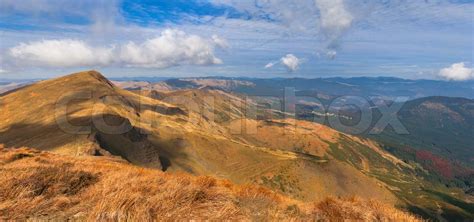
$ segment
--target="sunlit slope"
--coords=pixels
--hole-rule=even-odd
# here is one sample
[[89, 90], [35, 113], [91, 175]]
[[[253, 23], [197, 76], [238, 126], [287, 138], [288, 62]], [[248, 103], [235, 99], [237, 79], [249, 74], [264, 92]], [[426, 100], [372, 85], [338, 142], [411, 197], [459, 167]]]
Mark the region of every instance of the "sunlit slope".
[[26, 146], [42, 150], [48, 150], [63, 154], [76, 155], [117, 155], [137, 164], [161, 168], [159, 158], [153, 145], [148, 140], [145, 129], [141, 129], [137, 123], [140, 115], [138, 104], [143, 104], [143, 107], [151, 106], [160, 107], [153, 110], [163, 115], [170, 113], [177, 114], [179, 110], [158, 101], [152, 100], [150, 105], [146, 100], [141, 102], [139, 98], [135, 95], [117, 88], [98, 72], [90, 71], [70, 75], [65, 77], [40, 82], [7, 94], [0, 98], [1, 106], [0, 119], [0, 142], [12, 147]]
[[236, 185], [226, 180], [220, 180], [210, 177], [195, 177], [184, 174], [167, 174], [155, 169], [147, 169], [101, 157], [71, 157], [23, 148], [17, 149], [5, 149], [0, 146], [0, 169], [2, 173], [0, 180], [0, 220], [65, 221], [121, 221], [130, 220], [134, 221], [181, 220], [250, 220], [255, 221], [278, 220], [290, 221], [297, 220], [318, 220], [337, 221], [346, 220], [369, 221], [420, 221], [419, 219], [388, 204], [375, 201], [369, 201], [358, 198], [328, 198], [321, 202], [303, 202], [283, 196], [264, 188], [250, 185]]
[[[345, 134], [316, 123], [291, 119], [282, 119], [278, 112], [265, 110], [251, 111], [249, 116], [247, 107], [251, 107], [253, 102], [222, 91], [205, 89], [182, 90], [170, 92], [148, 91], [144, 94], [184, 107], [188, 104], [199, 104], [198, 113], [189, 110], [191, 116], [195, 115], [194, 120], [204, 126], [198, 130], [205, 132], [216, 132], [209, 136], [216, 142], [195, 146], [194, 152], [204, 152], [199, 155], [209, 167], [214, 169], [207, 173], [239, 181], [251, 181], [299, 198], [317, 198], [329, 194], [346, 195], [350, 193], [363, 193], [367, 196], [373, 197], [378, 188], [382, 187], [389, 190], [416, 212], [431, 218], [472, 218], [462, 190], [450, 189], [424, 181], [420, 175], [426, 174], [426, 170], [420, 166], [412, 163], [408, 164], [384, 150], [380, 144], [370, 140]], [[209, 106], [210, 100], [214, 103], [213, 108], [214, 116], [223, 116], [230, 117], [210, 128], [204, 127], [208, 123], [205, 110]], [[244, 160], [234, 153], [239, 146], [228, 141], [241, 144], [261, 153], [256, 157]], [[260, 113], [269, 113], [278, 118], [268, 118]], [[440, 195], [444, 193], [454, 201], [448, 201]], [[375, 179], [375, 183], [366, 182], [367, 178]], [[239, 101], [234, 103], [215, 102], [215, 101]], [[220, 143], [215, 139], [225, 137]], [[175, 160], [185, 159], [185, 154]], [[434, 195], [433, 189], [440, 193]], [[203, 100], [206, 96], [212, 99]], [[183, 148], [182, 153], [188, 153]], [[266, 154], [274, 155], [268, 158]]]
[[[321, 199], [330, 194], [349, 196], [367, 190], [365, 196], [392, 202], [396, 199], [383, 185], [359, 172], [357, 169], [339, 161], [328, 161], [298, 153], [294, 150], [266, 145], [250, 139], [231, 129], [240, 115], [236, 107], [232, 113], [221, 109], [214, 112], [228, 115], [222, 119], [214, 121], [187, 107], [179, 108], [164, 102], [119, 89], [97, 72], [91, 71], [71, 75], [57, 79], [40, 82], [2, 97], [2, 117], [0, 142], [12, 147], [24, 146], [66, 154], [75, 155], [89, 154], [96, 155], [115, 155], [136, 164], [160, 168], [171, 171], [184, 171], [199, 175], [213, 175], [240, 183], [252, 182], [267, 185], [287, 194], [304, 199]], [[214, 100], [222, 105], [224, 101]], [[218, 94], [225, 97], [231, 94]], [[195, 94], [187, 92], [188, 97]], [[198, 107], [203, 101], [197, 101]]]
[[[422, 183], [415, 175], [415, 169], [386, 152], [372, 141], [347, 135], [316, 123], [291, 119], [281, 119], [281, 113], [271, 110], [258, 111], [259, 107], [252, 100], [244, 99], [232, 94], [210, 88], [162, 92], [133, 92], [120, 89], [97, 72], [89, 71], [37, 83], [0, 97], [2, 110], [0, 117], [5, 120], [0, 123], [0, 142], [9, 147], [19, 147], [23, 146], [70, 155], [84, 155], [109, 156], [138, 165], [161, 169], [170, 172], [185, 172], [197, 175], [207, 175], [228, 179], [239, 184], [251, 183], [265, 186], [282, 194], [301, 200], [322, 200], [329, 196], [351, 197], [355, 195], [403, 205], [412, 201], [394, 196], [410, 192], [418, 192]], [[257, 111], [247, 110], [253, 106], [258, 107]], [[268, 118], [275, 115], [280, 119]]]
[[[323, 125], [304, 121], [286, 120], [258, 120], [257, 115], [248, 115], [249, 107], [256, 106], [253, 101], [220, 91], [206, 88], [166, 92], [148, 91], [140, 93], [180, 106], [189, 111], [189, 120], [201, 126], [194, 135], [187, 134], [177, 143], [184, 147], [178, 150], [174, 148], [168, 148], [173, 163], [178, 166], [182, 163], [191, 163], [185, 159], [195, 156], [201, 159], [199, 167], [204, 173], [232, 179], [239, 182], [252, 182], [262, 184], [290, 195], [304, 199], [320, 198], [329, 195], [346, 195], [358, 193], [364, 193], [368, 196], [393, 201], [393, 197], [385, 184], [367, 176], [362, 172], [383, 169], [390, 169], [397, 170], [410, 167], [397, 159], [381, 150], [377, 145], [365, 145], [366, 141], [344, 135]], [[354, 151], [346, 156], [360, 161], [355, 163], [337, 159], [335, 154], [336, 150], [334, 144], [338, 144], [343, 136], [351, 139], [364, 148], [369, 155], [374, 155], [385, 163], [372, 162], [371, 156], [367, 156], [355, 146], [340, 147]], [[200, 135], [206, 139], [191, 138], [196, 135]], [[279, 115], [274, 111], [270, 111], [271, 115]], [[250, 113], [262, 113], [257, 110]], [[209, 113], [214, 114], [210, 118]]]

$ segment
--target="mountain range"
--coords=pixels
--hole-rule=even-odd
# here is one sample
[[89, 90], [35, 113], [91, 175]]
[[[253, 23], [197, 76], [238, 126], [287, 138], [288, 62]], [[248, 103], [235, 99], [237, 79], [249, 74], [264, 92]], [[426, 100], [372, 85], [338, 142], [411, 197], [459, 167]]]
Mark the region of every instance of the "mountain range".
[[[13, 159], [4, 158], [0, 169], [13, 177], [12, 171], [28, 165], [39, 172], [47, 165], [73, 161], [71, 173], [86, 165], [92, 170], [94, 161], [102, 162], [93, 174], [79, 174], [82, 188], [71, 193], [75, 198], [80, 190], [88, 194], [99, 187], [98, 175], [112, 169], [109, 163], [124, 164], [113, 168], [118, 170], [130, 167], [138, 167], [146, 172], [164, 171], [166, 175], [206, 176], [228, 181], [236, 186], [248, 185], [265, 188], [279, 197], [295, 203], [322, 203], [332, 197], [347, 199], [355, 196], [381, 202], [418, 216], [435, 220], [473, 220], [473, 197], [466, 192], [466, 186], [447, 186], [442, 182], [427, 178], [436, 170], [434, 158], [426, 159], [427, 153], [414, 153], [419, 158], [412, 161], [407, 157], [408, 151], [401, 152], [402, 148], [412, 148], [418, 151], [425, 150], [443, 157], [460, 157], [459, 169], [465, 170], [467, 179], [471, 173], [468, 162], [472, 156], [472, 123], [473, 108], [471, 99], [435, 97], [414, 100], [405, 104], [399, 116], [412, 134], [399, 140], [388, 132], [376, 137], [341, 132], [324, 124], [288, 115], [285, 110], [269, 107], [284, 90], [281, 86], [294, 87], [299, 92], [307, 91], [326, 101], [345, 93], [356, 93], [361, 96], [379, 95], [385, 99], [412, 94], [404, 85], [411, 85], [413, 90], [423, 88], [415, 97], [428, 96], [434, 93], [425, 84], [434, 86], [439, 83], [432, 81], [407, 83], [394, 79], [377, 78], [373, 85], [386, 82], [385, 86], [370, 90], [360, 87], [375, 79], [288, 80], [276, 79], [271, 80], [206, 78], [172, 79], [157, 82], [135, 81], [110, 81], [97, 71], [87, 71], [49, 80], [45, 80], [2, 94], [0, 98], [0, 144], [8, 148], [5, 155], [14, 155]], [[61, 215], [47, 208], [27, 211], [37, 218], [49, 218], [41, 215], [41, 209], [56, 213], [51, 218], [89, 217], [86, 212], [75, 212], [74, 207], [81, 206], [70, 202], [64, 208], [71, 214]], [[444, 93], [455, 96], [463, 96], [473, 90], [471, 83], [446, 83]], [[4, 194], [6, 188], [0, 189], [2, 206], [11, 206], [12, 197]], [[65, 195], [69, 193], [48, 193], [51, 183], [37, 195]], [[296, 204], [293, 208], [298, 212], [305, 212], [306, 206]], [[125, 204], [124, 211], [132, 213], [133, 206]], [[250, 205], [244, 201], [239, 207], [249, 209]], [[451, 136], [463, 139], [452, 144]], [[9, 207], [0, 207], [0, 212], [10, 211]], [[169, 176], [163, 176], [172, 180], [185, 180]], [[21, 148], [27, 151], [15, 152], [13, 148]], [[176, 195], [185, 195], [176, 190]], [[400, 88], [394, 92], [391, 87]], [[260, 210], [266, 207], [258, 204]], [[55, 177], [54, 181], [64, 181]]]

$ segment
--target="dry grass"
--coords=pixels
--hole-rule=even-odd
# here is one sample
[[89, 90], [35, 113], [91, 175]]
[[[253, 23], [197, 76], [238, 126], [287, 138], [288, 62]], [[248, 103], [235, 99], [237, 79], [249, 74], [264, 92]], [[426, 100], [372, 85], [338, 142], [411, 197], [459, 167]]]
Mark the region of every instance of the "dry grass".
[[[247, 100], [236, 99], [234, 95], [211, 89], [182, 90], [165, 94], [178, 102], [174, 105], [120, 89], [114, 86], [98, 72], [90, 71], [69, 75], [61, 78], [43, 81], [1, 97], [0, 128], [0, 143], [4, 143], [11, 147], [29, 147], [61, 154], [75, 155], [114, 154], [119, 155], [137, 165], [161, 168], [161, 163], [165, 163], [168, 172], [184, 171], [197, 175], [213, 175], [228, 179], [237, 183], [251, 183], [268, 175], [280, 175], [291, 178], [282, 182], [291, 182], [291, 186], [282, 184], [276, 180], [274, 189], [305, 201], [319, 201], [330, 195], [349, 196], [362, 193], [365, 198], [374, 198], [386, 202], [395, 202], [396, 198], [386, 187], [377, 185], [378, 181], [355, 168], [337, 160], [325, 161], [331, 157], [328, 142], [338, 142], [339, 133], [324, 126], [298, 120], [297, 129], [290, 124], [291, 120], [268, 121], [258, 121], [242, 118], [243, 108], [248, 107]], [[125, 122], [126, 128], [133, 128], [128, 133], [113, 135], [99, 132], [107, 129], [99, 130], [93, 120], [100, 120], [102, 116], [112, 125]], [[76, 99], [64, 104], [62, 98], [75, 98], [80, 95], [93, 96], [89, 99]], [[89, 134], [78, 134], [73, 131], [79, 127], [84, 130], [92, 129]], [[372, 167], [378, 158], [369, 158], [367, 163]], [[232, 127], [228, 126], [224, 119], [234, 119]], [[69, 120], [73, 126], [71, 130], [63, 121]], [[321, 158], [307, 157], [301, 153], [311, 154]], [[214, 119], [225, 122], [212, 121], [212, 110], [216, 114]], [[188, 115], [178, 114], [184, 110]], [[101, 182], [109, 176], [100, 177]], [[183, 110], [174, 106], [180, 104]], [[214, 98], [212, 102], [206, 98]], [[314, 164], [319, 159], [324, 160]], [[251, 131], [251, 135], [244, 135]], [[141, 141], [135, 142], [138, 137]], [[141, 133], [148, 135], [142, 137]], [[405, 172], [399, 172], [407, 176]]]
[[414, 221], [416, 220], [413, 216], [392, 207], [386, 204], [376, 201], [371, 200], [367, 201], [356, 197], [351, 198], [339, 199], [329, 198], [315, 205], [317, 212], [320, 212], [324, 218], [331, 218], [331, 221], [358, 220], [356, 221]]
[[209, 220], [326, 220], [334, 221], [347, 220], [382, 221], [417, 221], [418, 219], [394, 208], [374, 201], [364, 201], [356, 198], [348, 200], [336, 199], [328, 199], [319, 203], [301, 203], [282, 196], [264, 188], [247, 185], [235, 185], [225, 180], [219, 180], [209, 177], [195, 177], [183, 174], [168, 174], [161, 171], [136, 167], [114, 159], [103, 157], [70, 157], [28, 149], [10, 149], [0, 148], [0, 220], [51, 220], [126, 221], [188, 220], [192, 219]]

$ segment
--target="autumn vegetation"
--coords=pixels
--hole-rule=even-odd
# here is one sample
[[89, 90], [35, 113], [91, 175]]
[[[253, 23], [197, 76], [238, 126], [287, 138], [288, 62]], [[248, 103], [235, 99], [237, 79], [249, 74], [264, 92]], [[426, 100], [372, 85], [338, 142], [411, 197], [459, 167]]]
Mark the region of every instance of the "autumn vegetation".
[[16, 149], [0, 148], [0, 220], [40, 220], [119, 221], [129, 220], [136, 221], [178, 220], [182, 219], [219, 220], [326, 220], [334, 221], [351, 220], [376, 221], [418, 221], [419, 219], [394, 207], [376, 201], [364, 200], [355, 197], [347, 199], [329, 198], [319, 203], [305, 203], [282, 196], [265, 188], [249, 185], [235, 185], [228, 181], [204, 176], [197, 177], [185, 174], [169, 174], [157, 170], [138, 167], [116, 158], [83, 156], [78, 157], [66, 156], [24, 148]]

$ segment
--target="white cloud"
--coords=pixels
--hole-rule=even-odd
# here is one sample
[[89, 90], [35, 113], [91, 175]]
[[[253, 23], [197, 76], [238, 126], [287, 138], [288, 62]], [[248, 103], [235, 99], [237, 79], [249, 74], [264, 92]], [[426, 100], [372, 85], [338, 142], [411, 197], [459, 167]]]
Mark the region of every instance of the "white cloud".
[[3, 69], [0, 69], [0, 74], [5, 73], [9, 72], [8, 71]]
[[64, 39], [60, 40], [45, 40], [27, 43], [23, 43], [9, 50], [10, 55], [21, 62], [28, 64], [53, 67], [64, 67], [87, 66], [107, 65], [111, 63], [113, 59], [113, 47], [109, 48], [98, 48], [92, 47], [83, 41], [70, 39]]
[[[253, 20], [257, 21], [263, 18], [269, 18], [282, 26], [278, 30], [280, 34], [279, 38], [283, 38], [299, 36], [303, 34], [308, 34], [313, 37], [318, 36], [317, 40], [322, 40], [322, 44], [321, 49], [316, 50], [323, 51], [325, 55], [327, 51], [336, 51], [339, 47], [339, 41], [342, 36], [352, 25], [356, 17], [348, 10], [351, 5], [346, 4], [345, 0], [300, 0], [296, 1], [278, 0], [264, 0], [252, 1], [230, 0], [212, 0], [213, 3], [227, 5], [235, 8], [243, 13], [249, 14]], [[336, 57], [333, 54], [332, 58]]]
[[214, 49], [217, 43], [212, 40], [207, 40], [195, 35], [189, 35], [184, 32], [176, 30], [169, 29], [162, 32], [160, 37], [148, 40], [140, 44], [138, 44], [131, 42], [123, 46], [120, 52], [120, 59], [128, 66], [135, 67], [164, 68], [183, 64], [206, 65], [220, 64], [223, 62], [214, 55]]
[[280, 62], [272, 62], [268, 63], [265, 67], [265, 69], [271, 68], [279, 63], [286, 67], [289, 72], [293, 72], [297, 70], [302, 62], [301, 61], [301, 60], [292, 54], [287, 54], [287, 55], [283, 57], [278, 61]]
[[335, 50], [339, 47], [339, 40], [346, 30], [350, 28], [353, 22], [354, 18], [352, 14], [347, 10], [343, 0], [314, 0], [320, 12], [320, 18], [319, 22], [321, 31], [325, 35], [327, 43], [326, 43], [328, 51], [327, 54], [329, 58], [333, 59], [337, 54]]
[[444, 68], [439, 71], [439, 75], [447, 80], [460, 81], [474, 79], [474, 69], [466, 67], [465, 68], [465, 63], [461, 62], [460, 63], [456, 63], [451, 65], [450, 67]]
[[286, 66], [288, 70], [292, 72], [297, 70], [298, 69], [300, 64], [301, 64], [300, 60], [295, 56], [292, 54], [287, 54], [285, 57], [281, 58], [281, 63], [285, 66]]
[[267, 66], [266, 64], [264, 68], [267, 69], [271, 68], [278, 63], [271, 62], [267, 64]]
[[[11, 15], [29, 15], [11, 23], [31, 26], [36, 29], [3, 30], [0, 47], [3, 54], [8, 54], [10, 48], [16, 46], [20, 43], [36, 42], [45, 39], [72, 39], [81, 40], [91, 48], [99, 46], [109, 49], [111, 43], [116, 44], [113, 61], [114, 73], [122, 72], [126, 75], [140, 75], [147, 73], [140, 69], [120, 69], [119, 66], [137, 66], [120, 60], [120, 50], [126, 43], [132, 41], [139, 47], [146, 39], [152, 39], [160, 35], [161, 27], [170, 27], [204, 36], [217, 47], [218, 43], [211, 38], [213, 33], [231, 40], [232, 52], [227, 54], [214, 54], [219, 58], [224, 59], [228, 66], [206, 67], [173, 68], [165, 71], [174, 74], [180, 72], [184, 74], [205, 75], [216, 71], [224, 75], [241, 75], [242, 67], [250, 72], [264, 75], [269, 69], [263, 69], [262, 61], [275, 61], [274, 68], [284, 68], [277, 59], [289, 52], [297, 53], [296, 55], [311, 55], [315, 53], [320, 57], [332, 58], [331, 49], [340, 54], [340, 46], [350, 44], [344, 58], [351, 58], [351, 63], [346, 60], [329, 62], [321, 60], [308, 65], [301, 74], [314, 75], [325, 75], [330, 72], [345, 75], [393, 75], [393, 70], [375, 68], [365, 61], [380, 60], [377, 55], [383, 53], [394, 59], [380, 61], [386, 63], [391, 62], [412, 63], [412, 56], [400, 56], [400, 51], [412, 50], [417, 58], [428, 57], [422, 61], [417, 61], [421, 67], [433, 67], [443, 61], [443, 55], [449, 54], [460, 62], [471, 55], [463, 49], [472, 45], [471, 31], [464, 28], [472, 24], [473, 3], [455, 3], [450, 0], [422, 1], [400, 1], [300, 0], [296, 1], [276, 0], [209, 0], [218, 4], [224, 4], [224, 8], [233, 7], [229, 12], [239, 11], [242, 17], [234, 16], [225, 13], [218, 16], [202, 16], [198, 13], [183, 13], [178, 21], [164, 24], [151, 21], [149, 17], [142, 18], [149, 22], [139, 23], [140, 17], [126, 19], [119, 0], [95, 0], [73, 1], [49, 0], [0, 0], [0, 14], [7, 17]], [[29, 72], [39, 76], [54, 72], [45, 71], [18, 59], [14, 60], [8, 55], [2, 68], [14, 73], [28, 77]], [[430, 68], [414, 68], [398, 75], [408, 77], [421, 70], [425, 72], [424, 78], [436, 76], [438, 70], [426, 71]], [[329, 13], [330, 4], [336, 5], [335, 9], [344, 12], [333, 17], [323, 16], [322, 11]], [[77, 18], [87, 23], [73, 23], [60, 18]], [[432, 42], [433, 47], [427, 47], [422, 43], [427, 41]], [[331, 38], [330, 33], [339, 33], [338, 38]], [[347, 44], [342, 41], [341, 36], [347, 36]], [[154, 10], [149, 7], [137, 10]], [[352, 16], [351, 26], [346, 25]], [[17, 69], [16, 64], [25, 69]], [[441, 28], [446, 32], [438, 32]]]
[[330, 59], [335, 59], [337, 55], [337, 51], [333, 50], [329, 50], [326, 52], [326, 56]]
[[99, 47], [93, 47], [83, 41], [70, 39], [54, 40], [45, 40], [27, 43], [23, 43], [9, 50], [10, 56], [22, 63], [32, 65], [54, 67], [106, 66], [111, 65], [115, 65], [133, 67], [158, 68], [163, 68], [187, 64], [198, 65], [207, 65], [220, 64], [223, 62], [213, 54], [215, 47], [226, 47], [227, 43], [226, 40], [215, 36], [212, 39], [208, 40], [196, 35], [189, 35], [182, 31], [171, 29], [167, 29], [162, 32], [160, 36], [145, 41], [141, 43], [130, 42], [119, 46]]
[[351, 26], [354, 18], [349, 11], [347, 11], [343, 0], [315, 0], [316, 4], [320, 11], [320, 23], [321, 29], [325, 30], [333, 38], [337, 37]]

